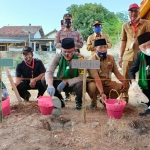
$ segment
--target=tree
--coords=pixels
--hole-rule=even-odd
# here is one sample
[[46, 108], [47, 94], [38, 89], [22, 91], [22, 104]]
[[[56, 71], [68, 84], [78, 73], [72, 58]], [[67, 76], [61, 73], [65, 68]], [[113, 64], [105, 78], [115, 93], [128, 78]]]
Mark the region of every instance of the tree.
[[104, 34], [105, 33], [109, 34], [110, 38], [114, 44], [118, 40], [118, 36], [119, 36], [121, 31], [121, 27], [126, 18], [126, 17], [123, 13], [119, 13], [115, 14], [116, 13], [111, 12], [105, 8], [100, 4], [97, 4], [87, 3], [83, 5], [78, 5], [74, 4], [67, 8], [68, 13], [72, 14], [74, 22], [73, 27], [81, 32], [82, 35], [84, 40], [87, 40], [87, 37], [91, 34], [93, 33], [93, 27], [92, 25], [95, 20], [99, 20], [102, 22], [103, 28], [102, 30]]

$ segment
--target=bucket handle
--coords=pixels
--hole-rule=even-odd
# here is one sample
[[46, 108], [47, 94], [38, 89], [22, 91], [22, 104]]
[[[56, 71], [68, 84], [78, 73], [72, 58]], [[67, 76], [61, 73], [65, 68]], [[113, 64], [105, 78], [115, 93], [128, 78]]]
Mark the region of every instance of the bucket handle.
[[109, 97], [110, 99], [110, 95], [112, 91], [116, 92], [118, 95], [119, 99], [118, 100], [119, 105], [122, 97], [122, 93], [119, 95], [118, 91], [114, 89], [111, 89], [109, 93]]

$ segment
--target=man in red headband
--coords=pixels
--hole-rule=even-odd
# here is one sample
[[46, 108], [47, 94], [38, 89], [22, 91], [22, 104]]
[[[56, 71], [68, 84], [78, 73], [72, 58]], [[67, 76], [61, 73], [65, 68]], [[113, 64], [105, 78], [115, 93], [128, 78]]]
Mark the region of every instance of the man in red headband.
[[[129, 15], [130, 21], [124, 24], [122, 28], [121, 45], [120, 50], [119, 65], [121, 68], [123, 67], [123, 74], [126, 80], [128, 80], [128, 73], [131, 66], [136, 56], [139, 49], [139, 46], [137, 38], [140, 35], [146, 32], [149, 32], [150, 30], [150, 21], [144, 19], [140, 19], [139, 17], [140, 11], [139, 12], [139, 7], [136, 3], [130, 5], [128, 11], [129, 11]], [[126, 93], [124, 93], [124, 98], [125, 96], [128, 102], [128, 92]], [[123, 62], [123, 66], [122, 65]], [[129, 85], [129, 82], [128, 83]]]

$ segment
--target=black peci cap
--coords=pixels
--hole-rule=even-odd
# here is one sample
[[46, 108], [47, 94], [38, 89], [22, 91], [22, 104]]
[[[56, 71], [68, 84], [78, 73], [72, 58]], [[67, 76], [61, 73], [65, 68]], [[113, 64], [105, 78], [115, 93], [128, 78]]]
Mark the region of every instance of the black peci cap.
[[150, 32], [146, 32], [144, 33], [139, 36], [138, 37], [138, 44], [140, 45], [149, 41], [150, 39]]
[[95, 40], [94, 43], [94, 47], [103, 45], [107, 45], [106, 40], [104, 39], [97, 39], [99, 40]]
[[70, 49], [75, 47], [75, 46], [73, 38], [64, 38], [61, 43], [61, 47], [65, 49]]

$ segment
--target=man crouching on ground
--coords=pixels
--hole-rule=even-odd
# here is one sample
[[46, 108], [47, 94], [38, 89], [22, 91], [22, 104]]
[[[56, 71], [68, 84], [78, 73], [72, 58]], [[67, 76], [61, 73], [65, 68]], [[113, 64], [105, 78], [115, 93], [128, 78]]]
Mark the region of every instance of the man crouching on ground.
[[46, 74], [45, 73], [46, 70], [41, 60], [34, 58], [33, 57], [33, 51], [31, 47], [26, 46], [23, 48], [22, 55], [24, 60], [17, 64], [16, 71], [16, 73], [15, 84], [17, 88], [20, 95], [24, 100], [29, 101], [29, 99], [31, 96], [30, 92], [28, 90], [34, 89], [38, 89], [38, 92], [37, 99], [39, 96], [43, 96], [45, 89], [41, 82], [42, 77]]
[[[98, 39], [100, 40], [95, 40], [94, 45], [96, 53], [89, 59], [92, 60], [99, 60], [100, 62], [100, 69], [90, 69], [88, 70], [90, 77], [91, 77], [95, 80], [93, 81], [88, 83], [87, 87], [87, 91], [91, 99], [92, 99], [90, 107], [92, 108], [96, 108], [97, 106], [97, 95], [99, 95], [100, 93], [103, 103], [106, 99], [106, 95], [108, 98], [110, 90], [114, 89], [119, 93], [121, 93], [127, 90], [128, 88], [125, 80], [123, 76], [118, 70], [114, 57], [111, 55], [107, 54], [107, 44], [105, 39]], [[111, 81], [111, 74], [114, 73], [117, 78], [121, 83], [117, 83], [116, 81]], [[112, 98], [117, 98], [118, 96], [116, 92], [112, 92], [111, 97]], [[129, 101], [128, 100], [125, 96], [123, 99], [127, 101]]]
[[[43, 79], [43, 84], [47, 90], [47, 91], [50, 96], [54, 96], [58, 97], [61, 101], [62, 103], [62, 107], [64, 107], [65, 106], [62, 95], [61, 94], [62, 91], [67, 92], [75, 92], [76, 98], [75, 97], [76, 105], [76, 109], [80, 110], [82, 106], [82, 77], [79, 72], [79, 69], [72, 69], [71, 67], [72, 59], [80, 59], [80, 57], [83, 57], [79, 54], [75, 53], [75, 47], [74, 40], [71, 38], [64, 38], [61, 42], [62, 51], [60, 54], [56, 54], [56, 55], [53, 59], [49, 67], [46, 72], [45, 76], [46, 82]], [[55, 79], [54, 75], [54, 72], [58, 65], [58, 68], [59, 66], [57, 76]], [[47, 86], [48, 84], [48, 88]]]

